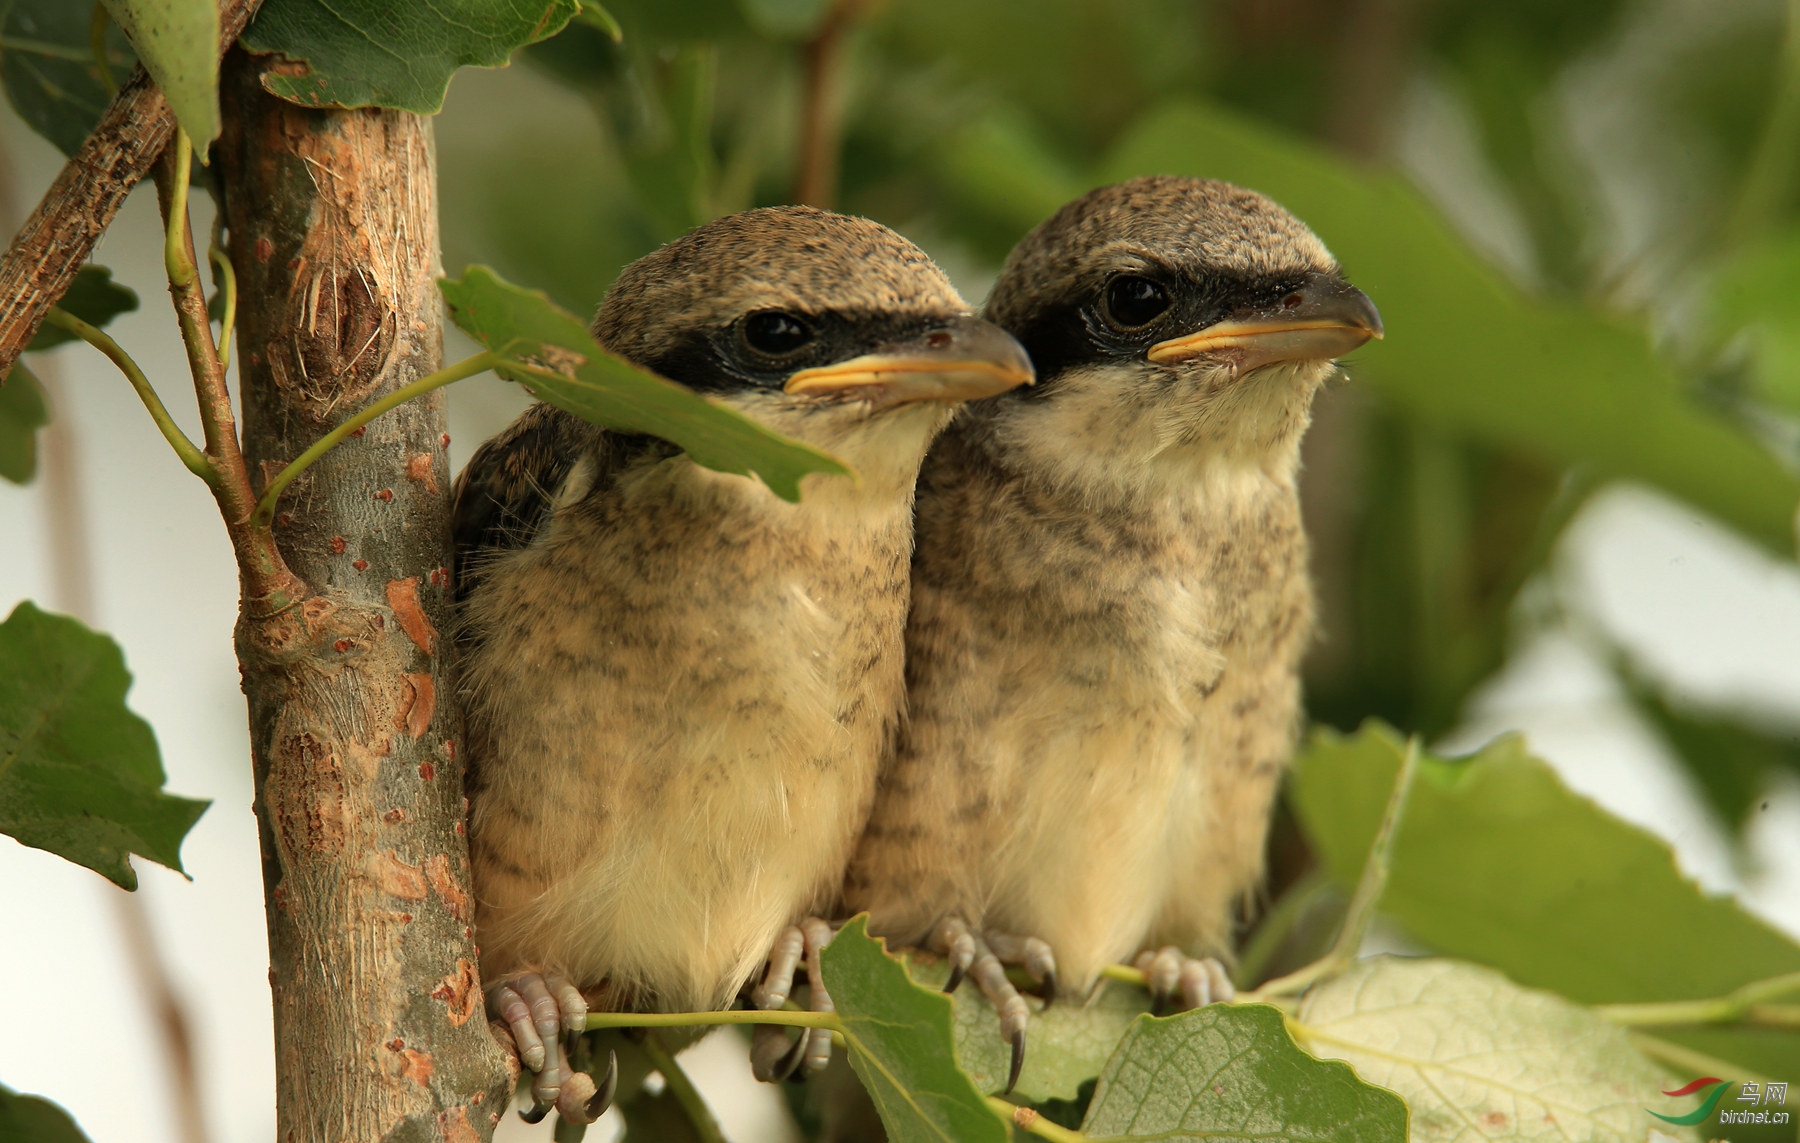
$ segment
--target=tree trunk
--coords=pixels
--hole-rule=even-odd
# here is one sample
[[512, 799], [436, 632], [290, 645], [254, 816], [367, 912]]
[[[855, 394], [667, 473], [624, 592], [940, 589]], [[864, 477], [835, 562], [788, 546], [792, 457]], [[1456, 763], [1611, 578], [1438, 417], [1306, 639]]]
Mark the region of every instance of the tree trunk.
[[[487, 1140], [509, 1093], [503, 1058], [487, 1027], [476, 966], [459, 741], [461, 721], [449, 675], [449, 476], [442, 392], [400, 406], [327, 455], [286, 490], [275, 533], [288, 566], [308, 585], [304, 604], [267, 616], [247, 607], [237, 634], [255, 766], [274, 1000], [279, 1140], [286, 1142]], [[245, 453], [258, 486], [325, 432], [367, 403], [440, 367], [442, 353], [434, 154], [429, 121], [407, 112], [307, 110], [264, 94], [258, 78], [267, 62], [233, 51], [222, 79], [227, 131], [217, 151], [240, 298], [238, 325]]]

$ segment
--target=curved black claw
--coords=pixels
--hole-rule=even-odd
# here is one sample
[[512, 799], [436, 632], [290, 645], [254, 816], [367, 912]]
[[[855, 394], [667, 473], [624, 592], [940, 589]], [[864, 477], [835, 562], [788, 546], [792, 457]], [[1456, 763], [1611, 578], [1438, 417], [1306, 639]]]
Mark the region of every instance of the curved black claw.
[[1002, 1096], [1009, 1095], [1015, 1087], [1020, 1076], [1025, 1054], [1025, 1029], [1020, 1029], [1011, 1037], [1011, 1057], [1008, 1082], [1002, 1092]]
[[1057, 992], [1057, 979], [1054, 969], [1047, 969], [1044, 974], [1038, 993], [1043, 1002], [1044, 1010], [1048, 1010], [1054, 1002]]
[[618, 1072], [616, 1052], [609, 1049], [609, 1059], [606, 1073], [600, 1081], [597, 1092], [586, 1102], [586, 1111], [593, 1120], [598, 1120], [610, 1107], [618, 1085]]
[[789, 1052], [782, 1057], [776, 1065], [773, 1076], [770, 1082], [779, 1083], [785, 1080], [800, 1082], [804, 1077], [798, 1074], [800, 1065], [803, 1061], [808, 1040], [808, 1030], [800, 1027], [798, 1036]]
[[555, 1106], [554, 1101], [547, 1103], [535, 1103], [530, 1110], [522, 1110], [518, 1112], [520, 1119], [529, 1124], [535, 1124], [541, 1122]]
[[1152, 1000], [1150, 1012], [1152, 1016], [1161, 1017], [1168, 1013], [1174, 995], [1172, 990], [1157, 990], [1152, 992]]
[[965, 977], [965, 966], [959, 963], [954, 963], [948, 979], [942, 988], [944, 994], [954, 993]]

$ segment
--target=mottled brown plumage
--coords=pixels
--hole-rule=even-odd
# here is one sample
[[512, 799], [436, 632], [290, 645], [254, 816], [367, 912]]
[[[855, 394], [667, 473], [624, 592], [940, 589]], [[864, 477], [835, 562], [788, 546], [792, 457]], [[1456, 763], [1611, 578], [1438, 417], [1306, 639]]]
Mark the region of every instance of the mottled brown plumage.
[[[974, 317], [927, 256], [884, 226], [806, 208], [757, 210], [711, 223], [625, 269], [599, 312], [594, 329], [605, 346], [848, 461], [858, 477], [808, 476], [801, 504], [783, 502], [756, 480], [700, 468], [667, 443], [605, 432], [541, 404], [480, 450], [460, 479], [456, 514], [471, 785], [471, 834], [484, 979], [573, 983], [593, 1002], [619, 1010], [689, 1010], [722, 1007], [756, 974], [785, 930], [830, 903], [870, 804], [878, 761], [891, 742], [903, 703], [901, 636], [906, 608], [912, 496], [918, 465], [958, 393], [990, 392], [1028, 377], [1023, 350]], [[843, 379], [843, 362], [872, 355], [918, 372], [872, 381], [851, 367], [849, 386], [799, 392], [799, 374]], [[932, 369], [972, 362], [987, 380], [946, 395]], [[794, 336], [781, 320], [800, 323], [813, 335], [791, 354], [762, 353], [758, 339]]]
[[[913, 943], [931, 942], [948, 916], [984, 933], [1043, 938], [1065, 991], [1085, 995], [1103, 966], [1167, 945], [1195, 956], [1227, 952], [1234, 906], [1258, 879], [1270, 803], [1302, 718], [1297, 667], [1312, 633], [1313, 605], [1295, 483], [1299, 444], [1332, 356], [1380, 331], [1369, 302], [1342, 282], [1331, 255], [1299, 221], [1261, 195], [1213, 181], [1155, 177], [1104, 188], [1070, 204], [1018, 245], [984, 310], [1031, 350], [1040, 384], [970, 406], [930, 451], [919, 484], [907, 670], [910, 713], [848, 879], [846, 904], [871, 910], [874, 930]], [[1168, 304], [1142, 325], [1118, 320], [1154, 309], [1160, 296]], [[1189, 973], [1190, 993], [1206, 994], [1206, 975]]]

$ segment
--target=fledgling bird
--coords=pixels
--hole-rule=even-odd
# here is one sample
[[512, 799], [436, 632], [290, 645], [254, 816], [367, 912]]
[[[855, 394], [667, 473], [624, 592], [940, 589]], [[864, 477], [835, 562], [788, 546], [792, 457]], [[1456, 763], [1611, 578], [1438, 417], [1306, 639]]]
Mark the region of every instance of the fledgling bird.
[[[926, 449], [958, 403], [1030, 380], [1029, 360], [1015, 339], [976, 317], [928, 256], [883, 225], [808, 208], [757, 209], [709, 223], [625, 268], [598, 312], [593, 331], [607, 349], [847, 461], [857, 476], [809, 475], [800, 504], [782, 501], [757, 479], [703, 469], [663, 440], [600, 430], [548, 405], [535, 406], [477, 452], [458, 481], [454, 519], [471, 794], [470, 840], [488, 1004], [535, 1073], [533, 1120], [557, 1105], [565, 1117], [588, 1122], [604, 1110], [608, 1083], [574, 1082], [558, 1037], [583, 1027], [589, 1002], [617, 1011], [719, 1009], [768, 963], [754, 1000], [779, 1008], [801, 960], [812, 966], [815, 1004], [829, 1004], [817, 981], [817, 952], [831, 930], [812, 916], [830, 904], [871, 803], [877, 767], [895, 732], [903, 704], [902, 652], [915, 478]], [[762, 1071], [821, 1063], [828, 1035], [759, 1058]]]
[[1270, 805], [1301, 720], [1298, 664], [1312, 632], [1313, 604], [1296, 485], [1300, 441], [1334, 358], [1383, 332], [1373, 303], [1343, 280], [1330, 253], [1302, 223], [1266, 197], [1218, 181], [1153, 176], [1103, 188], [1066, 205], [1013, 250], [983, 312], [1027, 345], [1039, 383], [969, 407], [933, 448], [920, 475], [907, 654], [909, 715], [846, 884], [846, 905], [871, 910], [871, 931], [950, 952], [956, 985], [966, 967], [1000, 1009], [1018, 1073], [1027, 1011], [1000, 962], [1020, 963], [1054, 995], [1087, 996], [1104, 965], [1138, 958], [1162, 1004], [1178, 993], [1189, 1007], [1231, 994], [1220, 964], [1194, 957], [1226, 952], [1233, 907], [1259, 878]]

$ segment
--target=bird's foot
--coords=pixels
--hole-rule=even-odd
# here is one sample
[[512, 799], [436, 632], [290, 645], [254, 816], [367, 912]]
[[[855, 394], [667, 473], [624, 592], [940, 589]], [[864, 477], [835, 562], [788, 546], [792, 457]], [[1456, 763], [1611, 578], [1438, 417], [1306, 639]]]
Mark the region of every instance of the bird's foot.
[[952, 971], [943, 991], [952, 993], [967, 975], [998, 1012], [1002, 1036], [1012, 1045], [1008, 1082], [1002, 1094], [1010, 1093], [1018, 1081], [1024, 1059], [1026, 1031], [1030, 1012], [1021, 994], [1006, 975], [1005, 965], [1020, 965], [1038, 985], [1046, 1007], [1053, 1001], [1057, 985], [1054, 956], [1048, 944], [1040, 939], [996, 932], [977, 935], [960, 917], [945, 917], [932, 932], [931, 947], [947, 956]]
[[[819, 955], [835, 934], [828, 922], [810, 917], [782, 932], [771, 950], [765, 975], [751, 991], [750, 1000], [757, 1009], [768, 1011], [783, 1008], [793, 987], [796, 970], [804, 963], [809, 983], [809, 1011], [830, 1012], [836, 1010], [823, 983]], [[752, 1072], [759, 1081], [774, 1083], [790, 1078], [803, 1078], [818, 1073], [829, 1063], [831, 1052], [830, 1031], [824, 1028], [800, 1029], [798, 1039], [790, 1043], [784, 1026], [759, 1024], [754, 1031], [751, 1053]]]
[[529, 973], [489, 986], [486, 997], [488, 1012], [497, 1036], [504, 1028], [521, 1065], [532, 1074], [531, 1091], [534, 1107], [519, 1114], [528, 1122], [540, 1122], [553, 1107], [567, 1120], [584, 1124], [596, 1121], [610, 1105], [617, 1078], [616, 1060], [609, 1055], [608, 1073], [599, 1080], [570, 1064], [586, 1025], [588, 1006], [578, 989], [560, 976]]
[[1213, 958], [1193, 958], [1172, 945], [1156, 950], [1146, 950], [1135, 959], [1134, 966], [1145, 975], [1146, 983], [1152, 997], [1152, 1013], [1156, 1015], [1202, 1007], [1212, 1003], [1232, 1000], [1235, 996], [1235, 988], [1221, 962]]

